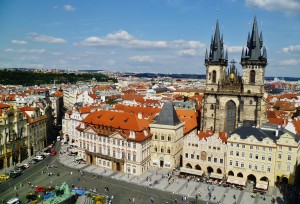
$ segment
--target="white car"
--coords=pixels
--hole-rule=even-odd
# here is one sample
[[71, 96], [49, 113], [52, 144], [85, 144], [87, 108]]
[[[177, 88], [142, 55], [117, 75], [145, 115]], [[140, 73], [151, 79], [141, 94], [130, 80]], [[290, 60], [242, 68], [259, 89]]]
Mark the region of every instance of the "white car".
[[40, 156], [37, 156], [33, 159], [36, 159], [40, 161], [44, 159], [44, 157], [39, 155]]
[[50, 152], [43, 152], [43, 155], [47, 156], [50, 155]]
[[5, 203], [9, 204], [19, 204], [20, 202], [18, 198], [13, 198], [11, 199]]
[[20, 166], [22, 169], [26, 169], [30, 167], [30, 165], [26, 163], [24, 164], [23, 164]]

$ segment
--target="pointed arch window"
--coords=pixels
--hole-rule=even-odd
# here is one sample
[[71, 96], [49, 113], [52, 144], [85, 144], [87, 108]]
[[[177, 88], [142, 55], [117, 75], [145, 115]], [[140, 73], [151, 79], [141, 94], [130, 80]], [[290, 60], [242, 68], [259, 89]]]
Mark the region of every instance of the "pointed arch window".
[[216, 83], [216, 72], [215, 69], [212, 73], [212, 83]]
[[251, 70], [250, 73], [250, 83], [255, 83], [256, 74], [254, 70]]

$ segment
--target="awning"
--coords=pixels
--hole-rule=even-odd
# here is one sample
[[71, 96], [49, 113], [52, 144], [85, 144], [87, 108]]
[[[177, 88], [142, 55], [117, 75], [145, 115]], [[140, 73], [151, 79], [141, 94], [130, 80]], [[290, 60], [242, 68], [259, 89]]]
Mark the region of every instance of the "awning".
[[188, 168], [181, 167], [180, 170], [180, 172], [190, 174], [201, 176], [202, 176], [204, 172], [201, 170], [192, 169]]
[[248, 179], [240, 177], [228, 176], [227, 182], [230, 183], [238, 185], [245, 186], [246, 184], [246, 180]]
[[268, 182], [266, 181], [257, 181], [256, 186], [255, 187], [259, 189], [267, 190], [268, 188]]
[[214, 173], [210, 173], [210, 176], [208, 177], [218, 179], [223, 179], [223, 175], [222, 174]]

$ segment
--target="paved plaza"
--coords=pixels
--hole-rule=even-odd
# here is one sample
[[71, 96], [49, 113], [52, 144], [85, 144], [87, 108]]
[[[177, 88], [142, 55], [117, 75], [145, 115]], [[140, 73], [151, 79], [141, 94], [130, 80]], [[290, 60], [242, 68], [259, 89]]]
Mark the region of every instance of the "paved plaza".
[[[248, 204], [270, 204], [273, 197], [276, 197], [276, 203], [282, 204], [287, 202], [284, 201], [282, 196], [277, 188], [270, 187], [265, 195], [255, 194], [251, 197], [252, 193], [248, 188], [242, 191], [234, 188], [212, 185], [205, 182], [199, 182], [192, 180], [188, 181], [187, 179], [179, 178], [175, 176], [170, 179], [166, 178], [168, 174], [171, 174], [171, 170], [156, 167], [152, 167], [139, 176], [115, 171], [94, 165], [83, 164], [79, 164], [74, 161], [74, 157], [66, 154], [59, 155], [59, 161], [66, 166], [86, 172], [111, 178], [117, 180], [124, 181], [142, 186], [147, 189], [154, 189], [164, 191], [169, 194], [174, 194], [195, 199], [197, 194], [198, 200], [207, 201], [215, 203], [220, 202], [224, 204], [231, 204], [235, 203]], [[67, 145], [62, 146], [62, 151], [66, 151]]]

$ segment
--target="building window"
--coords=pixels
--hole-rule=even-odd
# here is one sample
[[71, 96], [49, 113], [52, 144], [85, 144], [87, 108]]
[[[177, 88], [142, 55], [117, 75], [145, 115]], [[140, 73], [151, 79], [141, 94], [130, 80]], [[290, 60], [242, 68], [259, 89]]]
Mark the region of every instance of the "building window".
[[271, 172], [271, 167], [269, 165], [267, 168], [267, 172]]
[[216, 72], [215, 69], [212, 73], [212, 83], [216, 83]]
[[236, 147], [239, 148], [239, 144], [236, 144]]
[[278, 159], [281, 159], [281, 154], [278, 154]]
[[171, 141], [171, 137], [172, 136], [168, 135], [168, 141]]
[[131, 160], [131, 155], [132, 154], [128, 153], [128, 160]]
[[265, 147], [263, 147], [263, 151], [265, 151]]
[[186, 152], [185, 157], [188, 158], [188, 153], [187, 154]]
[[137, 173], [136, 172], [136, 169], [134, 167], [133, 169], [133, 174]]
[[230, 162], [229, 163], [231, 167], [232, 165], [232, 160], [230, 160]]
[[164, 139], [164, 135], [162, 135], [161, 138], [162, 142]]
[[244, 168], [244, 162], [241, 162], [241, 167]]
[[236, 161], [235, 165], [238, 167], [238, 161]]
[[194, 159], [194, 154], [191, 154], [191, 159]]
[[136, 161], [136, 156], [137, 155], [133, 154], [133, 161]]
[[249, 158], [252, 158], [252, 153], [250, 153], [249, 156]]
[[242, 157], [245, 157], [245, 152], [242, 152]]
[[239, 156], [239, 151], [236, 151], [236, 156]]
[[154, 150], [156, 153], [157, 151], [157, 147], [155, 145]]
[[161, 153], [164, 153], [164, 149], [165, 148], [161, 147]]
[[259, 146], [256, 146], [256, 150], [258, 151], [259, 150]]
[[288, 155], [288, 160], [291, 160], [291, 155]]
[[217, 163], [217, 158], [214, 158], [214, 162]]
[[293, 148], [289, 147], [289, 151], [292, 151], [292, 149]]
[[253, 146], [251, 144], [250, 149], [253, 149]]
[[254, 169], [257, 170], [258, 169], [257, 164], [254, 164]]
[[287, 172], [290, 172], [290, 166], [291, 165], [287, 164]]
[[157, 135], [155, 133], [154, 138], [157, 139]]
[[170, 148], [168, 148], [167, 151], [168, 154], [170, 154]]
[[115, 150], [113, 150], [113, 157], [115, 157]]
[[272, 148], [269, 148], [269, 152], [272, 152]]
[[223, 159], [220, 159], [220, 163], [223, 164]]
[[242, 148], [245, 149], [245, 145], [243, 143]]
[[265, 155], [262, 155], [262, 160], [265, 160]]
[[279, 146], [280, 151], [282, 148], [282, 146]]
[[272, 160], [270, 155], [268, 158], [268, 161], [271, 161]]
[[200, 158], [200, 156], [199, 155], [196, 156], [197, 158], [198, 161]]
[[233, 151], [231, 149], [230, 154], [231, 155], [233, 155]]
[[233, 147], [233, 143], [230, 143], [230, 146]]
[[258, 154], [256, 154], [255, 157], [255, 159], [258, 159]]
[[123, 151], [122, 153], [122, 159], [126, 158], [125, 157], [125, 153]]
[[254, 70], [251, 70], [250, 73], [250, 83], [255, 83], [255, 76], [256, 74]]
[[261, 165], [261, 171], [264, 172], [264, 165]]
[[252, 168], [252, 164], [250, 162], [248, 166], [250, 170]]
[[211, 157], [208, 157], [208, 161], [211, 162]]
[[281, 164], [279, 162], [277, 166], [278, 170], [282, 169], [281, 168]]

